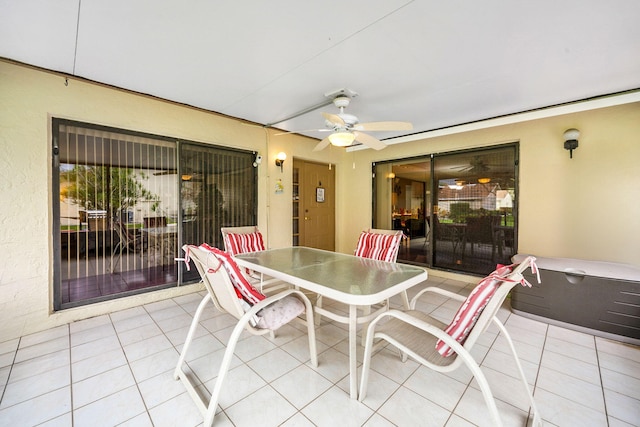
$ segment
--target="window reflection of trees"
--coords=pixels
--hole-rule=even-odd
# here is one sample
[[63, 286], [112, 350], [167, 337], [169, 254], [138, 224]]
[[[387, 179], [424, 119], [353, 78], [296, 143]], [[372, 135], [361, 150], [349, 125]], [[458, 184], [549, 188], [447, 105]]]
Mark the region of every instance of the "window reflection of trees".
[[[139, 134], [59, 119], [53, 119], [54, 188], [53, 219], [54, 237], [54, 308], [58, 310], [155, 289], [189, 282], [194, 278], [179, 273], [185, 266], [176, 264], [175, 258], [179, 253], [179, 244], [208, 242], [217, 245], [220, 226], [255, 224], [257, 209], [256, 205], [257, 173], [252, 165], [255, 153], [204, 144], [181, 142], [166, 138]], [[244, 203], [234, 205], [234, 215], [229, 214], [229, 198], [225, 194], [236, 196]]]

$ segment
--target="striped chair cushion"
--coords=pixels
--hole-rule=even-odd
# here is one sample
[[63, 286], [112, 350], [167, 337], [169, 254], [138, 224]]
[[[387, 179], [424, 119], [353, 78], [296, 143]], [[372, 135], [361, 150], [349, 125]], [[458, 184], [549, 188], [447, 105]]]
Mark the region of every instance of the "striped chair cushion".
[[[264, 329], [270, 329], [275, 330], [286, 324], [296, 317], [305, 312], [305, 305], [300, 299], [293, 295], [289, 295], [268, 305], [256, 313], [250, 321], [252, 326]], [[221, 263], [227, 271], [239, 298], [247, 302], [248, 304], [242, 304], [245, 311], [249, 310], [251, 306], [265, 299], [267, 297], [251, 286], [240, 272], [237, 264], [233, 259], [231, 255], [207, 244], [203, 244], [198, 247], [204, 250], [211, 252]]]
[[402, 238], [401, 234], [395, 235], [391, 235], [372, 233], [364, 230], [360, 235], [355, 253], [356, 256], [395, 263], [399, 247]]
[[[481, 313], [488, 303], [500, 284], [504, 281], [506, 276], [512, 271], [513, 266], [505, 266], [499, 265], [497, 269], [484, 279], [477, 285], [458, 310], [452, 321], [444, 331], [461, 344], [463, 344], [476, 322]], [[438, 340], [435, 347], [442, 356], [447, 357], [451, 355], [454, 351], [444, 341]]]
[[211, 253], [221, 262], [228, 274], [233, 285], [236, 290], [245, 301], [251, 305], [253, 305], [265, 299], [265, 295], [261, 293], [252, 286], [241, 272], [237, 264], [230, 254], [219, 249], [204, 243], [198, 247]]
[[224, 242], [226, 250], [230, 255], [236, 255], [241, 253], [263, 251], [265, 248], [262, 235], [258, 230], [254, 232], [245, 234], [229, 233], [225, 236], [225, 240]]

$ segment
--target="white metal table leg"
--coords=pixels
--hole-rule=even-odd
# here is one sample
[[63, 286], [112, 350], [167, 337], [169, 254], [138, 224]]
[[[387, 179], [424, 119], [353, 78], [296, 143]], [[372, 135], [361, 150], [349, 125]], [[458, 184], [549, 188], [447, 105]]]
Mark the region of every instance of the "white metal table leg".
[[357, 398], [357, 305], [349, 305], [349, 350], [350, 392], [350, 396], [353, 400]]

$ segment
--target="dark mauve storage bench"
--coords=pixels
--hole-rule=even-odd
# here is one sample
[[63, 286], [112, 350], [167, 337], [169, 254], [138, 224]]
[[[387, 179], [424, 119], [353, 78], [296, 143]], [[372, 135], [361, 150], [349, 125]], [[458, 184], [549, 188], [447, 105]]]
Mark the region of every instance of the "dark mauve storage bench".
[[[512, 291], [511, 304], [513, 312], [528, 317], [580, 331], [633, 344], [640, 345], [640, 267], [625, 264], [564, 258], [545, 258], [537, 257], [536, 263], [540, 269], [541, 283], [537, 282], [528, 269], [525, 276], [533, 288], [518, 286]], [[525, 258], [527, 254], [517, 254], [511, 259], [516, 263]]]

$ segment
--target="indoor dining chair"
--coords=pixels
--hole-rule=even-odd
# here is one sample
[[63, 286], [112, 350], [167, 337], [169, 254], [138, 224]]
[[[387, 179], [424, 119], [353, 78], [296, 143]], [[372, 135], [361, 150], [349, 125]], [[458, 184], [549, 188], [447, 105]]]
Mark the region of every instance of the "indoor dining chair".
[[[231, 256], [223, 251], [204, 244], [199, 246], [191, 245], [182, 246], [186, 257], [182, 259], [190, 269], [190, 262], [194, 263], [201, 277], [207, 292], [197, 309], [191, 324], [174, 373], [174, 378], [181, 380], [204, 418], [204, 426], [208, 427], [212, 425], [223, 384], [231, 364], [235, 349], [243, 330], [255, 335], [268, 334], [286, 324], [297, 319], [306, 323], [309, 343], [310, 359], [313, 366], [317, 367], [317, 355], [312, 306], [307, 297], [299, 290], [289, 289], [268, 297], [262, 294], [248, 282]], [[210, 301], [218, 310], [225, 312], [236, 318], [237, 322], [229, 338], [208, 404], [200, 394], [201, 387], [193, 377], [190, 369], [184, 370], [186, 357], [198, 326], [203, 310]], [[299, 319], [302, 314], [306, 315], [306, 320]]]
[[[428, 287], [419, 292], [411, 301], [409, 311], [390, 310], [381, 314], [370, 323], [367, 332], [359, 396], [359, 400], [363, 401], [367, 394], [367, 386], [374, 340], [378, 340], [376, 347], [385, 341], [399, 349], [404, 362], [408, 356], [425, 366], [438, 372], [451, 372], [464, 364], [469, 368], [479, 385], [490, 413], [493, 426], [503, 425], [489, 384], [479, 365], [474, 359], [471, 353], [480, 336], [494, 323], [507, 341], [533, 413], [533, 426], [541, 426], [541, 420], [512, 340], [506, 328], [496, 315], [512, 288], [518, 284], [525, 286], [531, 286], [521, 274], [529, 267], [534, 274], [538, 273], [534, 257], [527, 257], [518, 265], [502, 266], [480, 282], [467, 298], [437, 287]], [[445, 296], [463, 303], [449, 325], [415, 309], [418, 299], [430, 292]]]
[[[241, 226], [239, 227], [223, 227], [220, 229], [222, 234], [225, 251], [233, 256], [243, 253], [263, 251], [265, 248], [263, 237], [257, 226]], [[264, 293], [269, 293], [290, 287], [290, 285], [279, 280], [265, 276], [261, 273], [245, 269], [244, 271], [249, 282], [256, 286]]]

